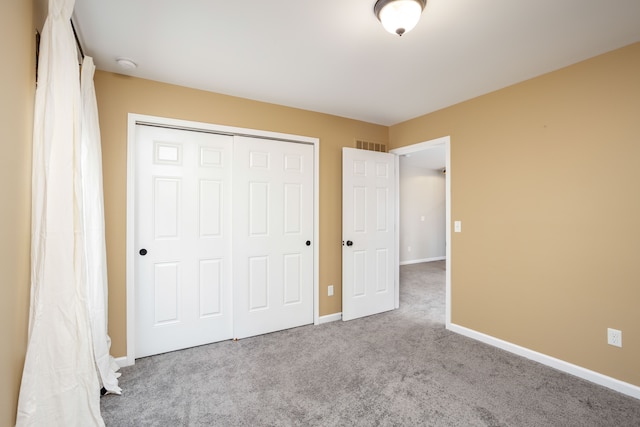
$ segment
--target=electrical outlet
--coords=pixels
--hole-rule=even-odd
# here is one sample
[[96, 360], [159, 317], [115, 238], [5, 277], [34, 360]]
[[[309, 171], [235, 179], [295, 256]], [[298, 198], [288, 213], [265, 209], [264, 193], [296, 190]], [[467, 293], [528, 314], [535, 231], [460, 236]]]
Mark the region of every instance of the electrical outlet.
[[407, 249], [408, 252], [411, 252], [411, 246], [408, 246]]
[[333, 296], [334, 294], [334, 287], [333, 285], [329, 285], [328, 288], [328, 296]]
[[614, 346], [618, 347], [622, 347], [622, 332], [619, 330], [608, 328], [607, 330], [607, 334], [608, 344]]

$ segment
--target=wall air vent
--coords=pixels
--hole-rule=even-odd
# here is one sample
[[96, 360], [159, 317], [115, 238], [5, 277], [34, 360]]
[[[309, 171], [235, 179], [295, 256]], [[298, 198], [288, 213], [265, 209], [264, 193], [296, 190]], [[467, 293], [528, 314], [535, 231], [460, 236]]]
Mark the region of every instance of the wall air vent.
[[387, 146], [386, 144], [370, 142], [362, 140], [356, 139], [355, 142], [355, 148], [360, 149], [372, 151], [385, 152], [387, 152]]

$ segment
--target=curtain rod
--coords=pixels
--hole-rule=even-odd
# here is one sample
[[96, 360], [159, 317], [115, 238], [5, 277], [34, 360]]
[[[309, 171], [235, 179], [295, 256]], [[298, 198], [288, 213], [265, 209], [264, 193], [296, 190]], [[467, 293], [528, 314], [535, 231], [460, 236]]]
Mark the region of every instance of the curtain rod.
[[71, 25], [75, 39], [77, 47], [82, 58], [83, 60], [85, 56], [83, 50], [78, 36], [72, 19], [70, 19]]

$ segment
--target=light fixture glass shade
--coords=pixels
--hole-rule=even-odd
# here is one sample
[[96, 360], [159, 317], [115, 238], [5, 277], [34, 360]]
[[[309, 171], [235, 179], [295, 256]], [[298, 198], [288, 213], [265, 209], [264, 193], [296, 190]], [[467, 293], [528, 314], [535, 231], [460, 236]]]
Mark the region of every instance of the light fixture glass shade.
[[374, 11], [385, 29], [392, 34], [397, 34], [401, 36], [415, 27], [419, 20], [423, 9], [426, 2], [419, 0], [393, 0], [387, 1], [379, 0], [374, 7]]

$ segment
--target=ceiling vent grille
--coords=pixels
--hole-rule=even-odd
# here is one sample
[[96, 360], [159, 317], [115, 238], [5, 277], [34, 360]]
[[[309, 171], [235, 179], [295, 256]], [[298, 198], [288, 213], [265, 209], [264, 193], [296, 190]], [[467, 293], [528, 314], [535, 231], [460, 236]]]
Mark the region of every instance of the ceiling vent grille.
[[356, 139], [355, 142], [355, 146], [357, 149], [361, 149], [365, 150], [383, 152], [387, 152], [387, 146], [386, 144], [370, 142], [362, 140]]

